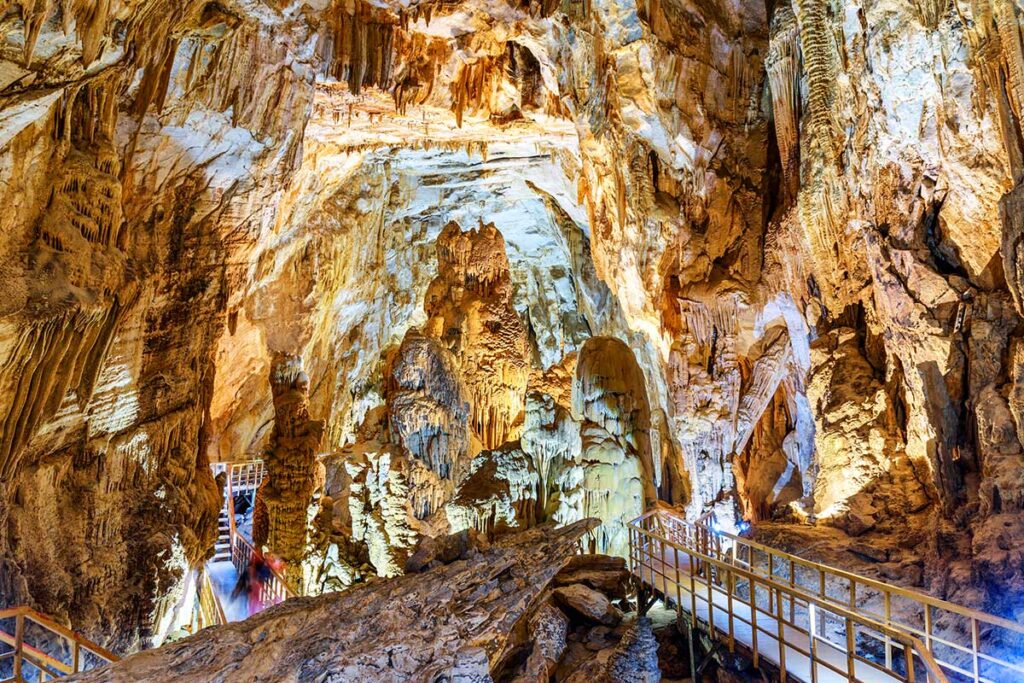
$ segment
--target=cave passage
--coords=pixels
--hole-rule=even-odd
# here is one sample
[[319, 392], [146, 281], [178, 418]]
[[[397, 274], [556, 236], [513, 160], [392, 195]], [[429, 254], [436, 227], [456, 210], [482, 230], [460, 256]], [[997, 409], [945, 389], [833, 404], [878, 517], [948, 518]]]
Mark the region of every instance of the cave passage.
[[0, 0], [0, 368], [0, 680], [375, 681], [916, 681], [996, 683], [1024, 682], [1024, 396], [1024, 6], [1019, 2], [626, 0]]

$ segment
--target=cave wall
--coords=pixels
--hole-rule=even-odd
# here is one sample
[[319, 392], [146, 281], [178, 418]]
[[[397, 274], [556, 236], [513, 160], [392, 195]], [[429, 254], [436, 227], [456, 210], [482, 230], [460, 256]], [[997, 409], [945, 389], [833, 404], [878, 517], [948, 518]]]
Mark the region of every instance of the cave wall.
[[4, 603], [28, 603], [119, 650], [161, 640], [190, 568], [209, 555], [221, 498], [207, 464], [205, 443], [215, 372], [215, 351], [230, 299], [244, 278], [244, 263], [259, 233], [270, 226], [282, 179], [299, 159], [302, 129], [312, 97], [312, 73], [304, 64], [308, 28], [288, 30], [281, 17], [268, 18], [229, 4], [147, 2], [139, 3], [19, 3], [3, 5], [3, 199], [11, 208], [2, 219], [0, 261], [10, 288], [0, 314], [0, 414], [3, 424], [0, 548]]

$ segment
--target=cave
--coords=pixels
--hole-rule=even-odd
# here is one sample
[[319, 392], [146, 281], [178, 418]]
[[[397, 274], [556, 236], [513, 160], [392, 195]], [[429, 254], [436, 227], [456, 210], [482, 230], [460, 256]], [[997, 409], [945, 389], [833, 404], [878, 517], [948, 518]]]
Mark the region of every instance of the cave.
[[0, 269], [7, 293], [0, 301], [0, 681], [516, 681], [1007, 683], [1024, 681], [1024, 26], [1021, 1], [683, 0], [0, 0]]

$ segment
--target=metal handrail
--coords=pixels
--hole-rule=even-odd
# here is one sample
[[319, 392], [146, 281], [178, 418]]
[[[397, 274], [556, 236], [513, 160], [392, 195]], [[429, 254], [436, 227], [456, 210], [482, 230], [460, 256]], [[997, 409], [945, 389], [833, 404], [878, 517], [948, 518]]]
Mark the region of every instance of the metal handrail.
[[[757, 646], [757, 631], [778, 638], [779, 645], [781, 678], [786, 679], [785, 649], [791, 649], [810, 659], [812, 679], [816, 678], [817, 666], [823, 666], [855, 681], [855, 662], [861, 662], [909, 683], [914, 682], [912, 651], [924, 665], [930, 679], [936, 683], [947, 683], [947, 679], [927, 647], [916, 637], [795, 587], [766, 577], [678, 543], [642, 525], [652, 516], [648, 513], [630, 523], [630, 559], [635, 573], [637, 564], [645, 568], [661, 576], [665, 588], [671, 579], [665, 572], [657, 570], [652, 563], [644, 564], [643, 559], [651, 560], [655, 556], [648, 550], [638, 546], [634, 535], [648, 538], [661, 544], [659, 558], [665, 558], [665, 546], [690, 558], [688, 565], [689, 591], [682, 587], [678, 562], [674, 566], [677, 609], [682, 610], [682, 592], [689, 593], [691, 600], [691, 621], [696, 626], [697, 616], [696, 603], [698, 599], [707, 603], [711, 630], [715, 634], [713, 591], [726, 595], [728, 603], [728, 634], [730, 649], [735, 647], [734, 620], [751, 626], [753, 637], [752, 649], [755, 667], [760, 655]], [[890, 660], [883, 666], [855, 652], [855, 624], [883, 635], [877, 640], [896, 641], [903, 645], [907, 664], [907, 673], [902, 675], [892, 667]], [[847, 641], [845, 647], [816, 632], [817, 610], [845, 620]], [[764, 613], [757, 604], [757, 590], [760, 586], [769, 590], [769, 614], [777, 623], [778, 635], [771, 633], [757, 624], [757, 613]], [[788, 622], [785, 618], [783, 595], [808, 607], [809, 630], [796, 623], [793, 611]], [[836, 650], [847, 654], [847, 670], [843, 671], [817, 655], [817, 644], [821, 640]], [[737, 578], [746, 582], [749, 592], [750, 622], [733, 612], [734, 598], [747, 604], [748, 598], [736, 594]], [[785, 626], [808, 635], [809, 649], [805, 650], [786, 638]], [[692, 532], [688, 537], [697, 544], [702, 543], [703, 530], [690, 524]], [[697, 598], [697, 581], [698, 576], [709, 592], [707, 598]], [[720, 586], [724, 579], [727, 588], [723, 590]]]
[[[1019, 636], [1024, 634], [1024, 625], [993, 615], [942, 600], [915, 590], [893, 585], [820, 563], [811, 561], [731, 533], [715, 530], [705, 519], [705, 523], [693, 525], [703, 540], [703, 548], [732, 564], [744, 566], [762, 578], [786, 581], [836, 605], [849, 607], [880, 622], [921, 639], [930, 652], [935, 653], [936, 646], [948, 648], [971, 660], [969, 669], [936, 654], [936, 660], [942, 669], [965, 677], [973, 683], [983, 683], [990, 680], [983, 672], [983, 668], [997, 667], [1005, 671], [1012, 671], [1016, 677], [1024, 679], [1024, 665], [982, 652], [981, 634], [982, 626], [992, 629], [1005, 629]], [[942, 611], [970, 621], [970, 645], [964, 645], [936, 633], [936, 614]], [[647, 512], [635, 521], [639, 523], [654, 518], [669, 528], [687, 524], [678, 514], [663, 507]], [[893, 604], [897, 599], [909, 601], [920, 612], [924, 627], [919, 627], [893, 614]], [[883, 602], [882, 613], [857, 605], [858, 588], [869, 588], [878, 592]], [[846, 599], [838, 600], [826, 594], [826, 585], [830, 578], [849, 584]], [[816, 579], [814, 587], [800, 586], [797, 567], [813, 572]], [[763, 554], [763, 566], [758, 566], [756, 553]], [[891, 651], [887, 643], [886, 660], [891, 661]]]
[[[880, 593], [883, 601], [882, 613], [859, 606], [859, 611], [921, 638], [932, 652], [937, 645], [954, 650], [971, 659], [971, 670], [966, 669], [956, 663], [937, 658], [944, 669], [966, 677], [973, 683], [982, 683], [990, 679], [982, 674], [982, 665], [986, 664], [1013, 672], [1019, 678], [1024, 679], [1024, 665], [982, 652], [981, 634], [983, 626], [993, 629], [1002, 629], [1024, 637], [1024, 625], [1004, 618], [943, 600], [913, 589], [896, 586], [851, 572], [808, 560], [734, 534], [716, 531], [715, 536], [732, 544], [732, 556], [742, 563], [742, 552], [737, 552], [736, 548], [747, 548], [747, 566], [754, 571], [754, 551], [764, 553], [769, 577], [774, 575], [775, 559], [780, 560], [783, 567], [788, 565], [790, 580], [795, 582], [796, 566], [818, 573], [818, 594], [836, 602], [825, 594], [826, 578], [833, 577], [849, 583], [848, 594], [844, 604], [854, 605], [857, 601], [857, 589], [867, 587]], [[970, 645], [959, 643], [935, 632], [937, 612], [941, 618], [941, 611], [969, 621]], [[915, 605], [921, 616], [923, 628], [899, 619], [892, 614], [893, 598], [901, 598]]]
[[197, 572], [198, 611], [199, 622], [196, 626], [200, 629], [210, 626], [227, 624], [228, 620], [222, 604], [214, 588], [207, 563], [203, 569]]
[[[59, 624], [48, 617], [26, 606], [19, 606], [0, 610], [0, 620], [15, 619], [15, 634], [0, 631], [0, 641], [14, 650], [1, 656], [0, 660], [9, 658], [13, 659], [13, 678], [8, 680], [24, 683], [24, 664], [28, 663], [39, 671], [39, 681], [45, 680], [44, 677], [55, 678], [83, 671], [83, 653], [91, 654], [106, 663], [116, 662], [120, 658], [112, 652], [87, 639], [70, 629]], [[50, 655], [38, 648], [32, 646], [25, 641], [25, 627], [30, 621], [55, 635], [70, 646], [71, 664]]]
[[[731, 533], [719, 530], [710, 530], [718, 537], [741, 545], [748, 546], [807, 568], [819, 569], [843, 579], [855, 581], [859, 585], [874, 588], [880, 591], [893, 593], [936, 608], [969, 618], [976, 618], [991, 625], [1012, 630], [1024, 635], [1024, 625], [1004, 618], [940, 599], [918, 590], [897, 586], [822, 563], [812, 561]], [[638, 520], [654, 514], [661, 515], [672, 515], [662, 508], [649, 511]]]

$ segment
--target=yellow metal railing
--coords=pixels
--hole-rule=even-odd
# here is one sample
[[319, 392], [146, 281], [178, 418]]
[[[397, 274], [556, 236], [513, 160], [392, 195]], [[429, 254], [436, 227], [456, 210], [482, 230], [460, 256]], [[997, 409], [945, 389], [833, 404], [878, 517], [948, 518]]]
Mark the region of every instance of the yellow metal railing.
[[[837, 604], [847, 606], [886, 625], [919, 638], [933, 655], [942, 669], [956, 681], [969, 681], [973, 683], [1000, 683], [1024, 680], [1024, 656], [1011, 661], [1005, 651], [1020, 652], [1024, 639], [1024, 624], [952, 603], [915, 590], [893, 585], [796, 556], [736, 535], [712, 529], [713, 519], [708, 517], [700, 526], [709, 550], [717, 557], [746, 568], [762, 577], [785, 582]], [[685, 522], [669, 511], [660, 508], [658, 518], [670, 538]], [[891, 657], [890, 649], [886, 647], [887, 662]]]
[[[46, 681], [83, 671], [119, 660], [115, 654], [45, 616], [25, 606], [0, 610], [0, 623], [13, 621], [13, 633], [0, 629], [0, 669], [12, 675], [3, 682], [24, 683], [31, 681]], [[56, 655], [43, 651], [43, 646], [51, 652], [60, 651]], [[36, 647], [29, 643], [29, 639], [36, 641]], [[29, 628], [35, 632], [30, 635]]]
[[[766, 658], [779, 668], [781, 680], [786, 680], [787, 673], [813, 683], [830, 674], [845, 680], [887, 680], [911, 683], [924, 679], [936, 683], [948, 683], [948, 679], [926, 645], [917, 637], [847, 606], [841, 605], [779, 577], [773, 577], [754, 571], [731, 558], [731, 550], [724, 549], [720, 535], [703, 525], [694, 525], [662, 509], [655, 509], [629, 524], [631, 570], [641, 581], [675, 603], [680, 613], [688, 607], [692, 626], [703, 619], [715, 637], [725, 641], [732, 651], [739, 644], [749, 648], [756, 667]], [[797, 666], [798, 658], [805, 658], [806, 665]], [[885, 656], [877, 656], [884, 647]]]
[[197, 571], [196, 582], [198, 608], [196, 612], [196, 618], [195, 631], [210, 626], [226, 624], [228, 621], [222, 604], [216, 593], [207, 566]]

